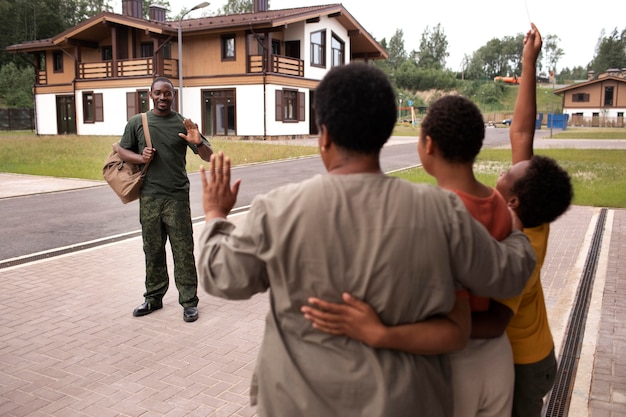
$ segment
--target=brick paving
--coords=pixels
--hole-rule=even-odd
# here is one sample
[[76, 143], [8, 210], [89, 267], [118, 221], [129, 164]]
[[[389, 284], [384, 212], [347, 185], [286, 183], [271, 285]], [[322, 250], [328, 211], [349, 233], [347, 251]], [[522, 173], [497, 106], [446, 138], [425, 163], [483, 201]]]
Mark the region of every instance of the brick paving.
[[[247, 301], [227, 301], [211, 297], [200, 290], [199, 321], [185, 324], [174, 284], [164, 299], [164, 308], [142, 318], [132, 317], [132, 310], [143, 301], [143, 256], [140, 237], [95, 248], [0, 270], [0, 415], [9, 417], [26, 416], [94, 416], [98, 417], [117, 416], [220, 416], [249, 417], [257, 415], [248, 402], [248, 388], [264, 327], [264, 317], [268, 308], [267, 294], [260, 294]], [[609, 210], [605, 240], [593, 294], [570, 412], [571, 416], [613, 417], [626, 415], [626, 210]], [[551, 325], [559, 351], [600, 208], [574, 206], [553, 225], [543, 279]], [[194, 226], [197, 237], [201, 226]]]

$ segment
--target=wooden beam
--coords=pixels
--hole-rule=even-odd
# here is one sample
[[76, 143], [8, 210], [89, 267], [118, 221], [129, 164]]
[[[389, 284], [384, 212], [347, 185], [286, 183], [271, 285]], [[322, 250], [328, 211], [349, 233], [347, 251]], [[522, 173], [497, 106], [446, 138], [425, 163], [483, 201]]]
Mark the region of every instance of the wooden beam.
[[351, 37], [355, 37], [360, 35], [361, 34], [360, 30], [356, 29], [354, 30], [349, 30], [348, 32], [348, 36]]
[[98, 42], [88, 41], [83, 40], [69, 39], [67, 43], [73, 46], [84, 47], [88, 48], [97, 49], [99, 46]]
[[320, 17], [314, 17], [316, 18], [311, 18], [306, 20], [306, 23], [319, 23], [320, 21]]

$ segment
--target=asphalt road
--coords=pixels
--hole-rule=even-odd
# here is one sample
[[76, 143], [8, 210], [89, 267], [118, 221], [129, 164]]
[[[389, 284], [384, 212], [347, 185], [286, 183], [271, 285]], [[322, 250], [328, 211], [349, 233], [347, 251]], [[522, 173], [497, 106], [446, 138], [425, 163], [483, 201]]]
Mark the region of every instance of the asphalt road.
[[[105, 183], [103, 186], [0, 199], [0, 217], [2, 225], [0, 232], [0, 267], [5, 267], [39, 258], [43, 258], [138, 235], [140, 230], [138, 215], [138, 201], [123, 205]], [[325, 171], [318, 156], [238, 167], [233, 168], [233, 178], [242, 178], [236, 209], [243, 210], [250, 204], [254, 196], [289, 182], [296, 182]], [[398, 138], [385, 147], [381, 155], [382, 168], [386, 172], [402, 169], [420, 164], [414, 138]], [[192, 218], [199, 221], [203, 218], [201, 199], [200, 178], [198, 173], [191, 173], [190, 177], [191, 187], [190, 195]], [[484, 146], [491, 147], [506, 145], [508, 141], [508, 129], [488, 129]]]

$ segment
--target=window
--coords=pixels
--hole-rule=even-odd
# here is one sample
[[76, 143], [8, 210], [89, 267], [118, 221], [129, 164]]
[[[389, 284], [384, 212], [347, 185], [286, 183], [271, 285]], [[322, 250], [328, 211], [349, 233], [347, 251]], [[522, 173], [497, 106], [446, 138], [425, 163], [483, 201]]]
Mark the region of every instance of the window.
[[144, 58], [151, 58], [153, 57], [154, 45], [151, 43], [141, 43], [140, 48], [141, 57]]
[[333, 34], [331, 39], [332, 59], [332, 67], [344, 65], [345, 46], [344, 43], [340, 38]]
[[604, 106], [612, 106], [613, 104], [614, 87], [612, 86], [607, 86], [609, 87], [605, 87], [604, 98]]
[[585, 93], [576, 93], [572, 95], [572, 101], [575, 102], [589, 102], [590, 100], [590, 95]]
[[102, 49], [102, 60], [105, 61], [111, 61], [113, 56], [112, 50], [112, 46], [103, 46]]
[[59, 51], [55, 51], [54, 53], [53, 51], [53, 70], [55, 73], [59, 73], [63, 72], [63, 53]]
[[146, 112], [150, 109], [149, 104], [149, 94], [148, 90], [138, 90], [137, 93], [137, 105], [139, 112]]
[[222, 49], [222, 60], [235, 60], [236, 57], [235, 52], [235, 34], [230, 34], [228, 35], [222, 35], [221, 41]]
[[291, 90], [283, 90], [283, 121], [295, 121], [296, 119], [297, 93], [297, 91]]
[[87, 92], [83, 92], [83, 119], [84, 123], [88, 123], [103, 122], [103, 95], [100, 93]]
[[137, 90], [136, 92], [127, 92], [127, 121], [136, 114], [148, 111], [150, 108], [150, 101], [149, 94], [148, 90]]
[[326, 30], [311, 33], [311, 65], [313, 66], [326, 67], [325, 56], [325, 44]]
[[305, 121], [305, 94], [296, 90], [288, 89], [284, 89], [282, 90], [276, 90], [276, 104], [275, 113], [276, 111], [275, 121], [292, 122]]

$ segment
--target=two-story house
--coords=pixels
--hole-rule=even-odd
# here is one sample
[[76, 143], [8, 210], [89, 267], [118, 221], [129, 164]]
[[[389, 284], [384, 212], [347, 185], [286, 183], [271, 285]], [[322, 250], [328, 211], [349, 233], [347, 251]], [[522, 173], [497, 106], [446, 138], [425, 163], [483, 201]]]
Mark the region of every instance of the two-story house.
[[[255, 139], [292, 138], [316, 133], [315, 118], [311, 104], [316, 86], [330, 68], [356, 60], [386, 59], [387, 53], [341, 4], [336, 4], [269, 11], [267, 0], [254, 0], [254, 13], [166, 21], [166, 10], [159, 6], [150, 6], [149, 20], [143, 19], [141, 0], [123, 0], [123, 14], [103, 12], [51, 38], [9, 46], [7, 51], [28, 54], [32, 59], [36, 75], [34, 90], [37, 133], [47, 135], [74, 133], [81, 135], [121, 135], [128, 119], [136, 113], [148, 110], [151, 105], [148, 92], [153, 79], [158, 76], [169, 77], [181, 93], [184, 116], [193, 119], [206, 136], [224, 136]], [[182, 58], [182, 78], [177, 68]], [[177, 54], [181, 41], [182, 57]]]
[[622, 69], [610, 69], [595, 77], [593, 71], [589, 72], [588, 80], [555, 90], [555, 94], [562, 94], [563, 108], [563, 113], [569, 115], [569, 122], [570, 126], [615, 127], [624, 127], [624, 113], [626, 109], [626, 68]]

